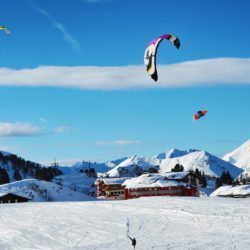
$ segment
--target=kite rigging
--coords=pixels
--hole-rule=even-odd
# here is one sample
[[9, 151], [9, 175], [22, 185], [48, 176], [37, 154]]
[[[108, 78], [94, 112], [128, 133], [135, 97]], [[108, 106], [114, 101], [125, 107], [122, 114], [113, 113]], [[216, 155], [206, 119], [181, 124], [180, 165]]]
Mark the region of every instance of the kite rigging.
[[148, 75], [150, 75], [152, 79], [156, 81], [158, 80], [158, 76], [156, 66], [156, 60], [157, 50], [159, 45], [163, 39], [167, 39], [170, 43], [172, 43], [178, 50], [180, 46], [180, 41], [176, 36], [169, 34], [165, 34], [161, 36], [160, 36], [149, 43], [148, 47], [146, 49], [144, 57], [144, 64], [145, 64]]
[[205, 116], [208, 111], [204, 110], [200, 111], [196, 111], [198, 112], [193, 116], [193, 120], [197, 120], [204, 116]]
[[10, 35], [11, 34], [10, 30], [6, 27], [4, 26], [0, 26], [0, 30], [3, 30], [6, 34]]

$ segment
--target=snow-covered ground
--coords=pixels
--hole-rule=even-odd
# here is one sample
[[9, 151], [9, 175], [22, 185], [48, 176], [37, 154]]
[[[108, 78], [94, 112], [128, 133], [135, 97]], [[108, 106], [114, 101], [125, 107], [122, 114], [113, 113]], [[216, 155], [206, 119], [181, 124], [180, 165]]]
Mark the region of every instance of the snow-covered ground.
[[137, 241], [136, 249], [140, 250], [155, 249], [223, 249], [227, 250], [234, 249], [249, 249], [250, 243], [250, 199], [216, 198], [172, 197], [154, 197], [123, 201], [103, 201], [38, 203], [4, 204], [0, 206], [1, 211], [0, 216], [1, 225], [0, 230], [0, 249], [94, 249], [128, 250], [133, 248], [127, 236], [135, 237]]
[[211, 197], [220, 196], [226, 196], [243, 197], [250, 197], [250, 184], [246, 184], [246, 185], [233, 186], [229, 185], [222, 186], [217, 189], [210, 195]]
[[8, 184], [0, 185], [0, 195], [3, 194], [12, 193], [26, 197], [34, 201], [38, 202], [51, 201], [78, 201], [95, 200], [95, 198], [89, 196], [83, 193], [76, 191], [73, 189], [66, 186], [61, 186], [55, 183], [51, 182], [43, 181], [35, 179], [27, 179], [23, 180], [9, 183]]

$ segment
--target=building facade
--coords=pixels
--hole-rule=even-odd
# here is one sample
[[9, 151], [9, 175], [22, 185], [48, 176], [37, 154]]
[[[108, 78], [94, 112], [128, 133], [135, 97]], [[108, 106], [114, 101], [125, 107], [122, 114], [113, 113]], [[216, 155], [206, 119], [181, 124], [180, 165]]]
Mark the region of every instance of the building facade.
[[15, 203], [24, 202], [28, 202], [30, 199], [24, 196], [15, 194], [13, 193], [1, 193], [0, 196], [0, 204], [5, 203]]
[[188, 172], [181, 172], [177, 173], [172, 172], [164, 174], [144, 174], [138, 177], [132, 178], [109, 178], [99, 179], [96, 181], [97, 197], [102, 197], [108, 199], [120, 200], [123, 199], [130, 199], [142, 197], [161, 196], [198, 196], [198, 191], [197, 186], [193, 184], [196, 182], [194, 177]]
[[105, 178], [103, 179], [97, 179], [95, 183], [97, 192], [96, 190], [97, 197], [103, 197], [107, 199], [118, 200], [125, 200], [124, 187], [122, 186], [123, 182], [127, 179], [123, 178]]

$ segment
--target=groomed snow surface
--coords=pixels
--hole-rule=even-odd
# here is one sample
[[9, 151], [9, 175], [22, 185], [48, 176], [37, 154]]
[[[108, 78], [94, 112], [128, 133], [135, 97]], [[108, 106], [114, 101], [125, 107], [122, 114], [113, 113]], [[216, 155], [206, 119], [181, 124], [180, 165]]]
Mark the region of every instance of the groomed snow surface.
[[136, 249], [144, 250], [149, 249], [203, 249], [223, 249], [227, 250], [234, 249], [249, 249], [250, 243], [250, 199], [178, 197], [153, 197], [122, 201], [97, 201], [75, 202], [51, 202], [12, 204], [2, 204], [0, 215], [1, 226], [0, 231], [0, 249], [86, 249], [97, 250], [111, 249], [128, 250], [133, 248], [127, 236], [135, 237], [137, 241]]

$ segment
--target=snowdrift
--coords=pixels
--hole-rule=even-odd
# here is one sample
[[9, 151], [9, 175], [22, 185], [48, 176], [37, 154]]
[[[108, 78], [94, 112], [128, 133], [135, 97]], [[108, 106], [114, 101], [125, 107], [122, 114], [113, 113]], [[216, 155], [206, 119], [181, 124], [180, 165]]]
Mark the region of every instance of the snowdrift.
[[222, 186], [217, 189], [211, 194], [210, 193], [210, 197], [222, 196], [233, 197], [246, 197], [250, 196], [250, 184], [247, 185], [235, 186], [228, 185], [224, 186]]

